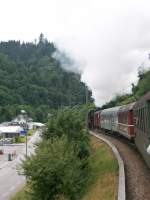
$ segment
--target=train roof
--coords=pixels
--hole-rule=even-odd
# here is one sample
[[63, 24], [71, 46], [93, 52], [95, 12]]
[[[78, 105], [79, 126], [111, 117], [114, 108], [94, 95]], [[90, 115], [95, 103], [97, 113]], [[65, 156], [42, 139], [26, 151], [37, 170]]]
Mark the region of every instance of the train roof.
[[101, 111], [102, 114], [105, 114], [110, 113], [108, 114], [112, 113], [115, 113], [119, 111], [117, 110], [119, 110], [121, 106], [115, 106], [117, 107], [108, 108]]
[[98, 110], [94, 113], [100, 113], [101, 111], [102, 110]]
[[119, 110], [119, 112], [124, 112], [128, 111], [133, 110], [133, 108], [135, 104], [135, 102], [125, 105], [121, 106]]
[[100, 108], [93, 108], [95, 109], [91, 109], [88, 113], [88, 115], [90, 115], [100, 111]]

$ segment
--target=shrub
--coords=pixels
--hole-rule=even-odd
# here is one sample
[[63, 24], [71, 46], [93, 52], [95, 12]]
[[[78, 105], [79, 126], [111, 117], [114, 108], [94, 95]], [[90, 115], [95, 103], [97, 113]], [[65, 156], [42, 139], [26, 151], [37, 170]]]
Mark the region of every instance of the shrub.
[[[81, 160], [78, 155], [79, 155], [79, 150], [75, 148], [73, 143], [68, 143], [67, 137], [63, 135], [60, 138], [56, 137], [52, 139], [45, 140], [41, 143], [39, 145], [36, 151], [36, 154], [27, 159], [23, 164], [24, 174], [28, 176], [28, 181], [32, 188], [32, 194], [31, 192], [32, 199], [45, 200], [50, 200], [63, 199], [74, 200], [78, 199], [82, 195], [83, 189], [86, 184], [90, 170], [87, 160], [83, 159]], [[76, 149], [76, 153], [75, 150]]]

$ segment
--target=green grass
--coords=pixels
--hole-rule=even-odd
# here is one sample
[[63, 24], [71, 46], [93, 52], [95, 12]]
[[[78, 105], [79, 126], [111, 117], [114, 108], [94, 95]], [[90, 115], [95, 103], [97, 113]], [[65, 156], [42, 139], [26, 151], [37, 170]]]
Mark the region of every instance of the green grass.
[[16, 194], [11, 200], [31, 200], [31, 198], [29, 194], [28, 195], [29, 187], [28, 189], [26, 185], [23, 189], [22, 189], [17, 193]]
[[13, 143], [25, 143], [26, 139], [26, 137], [24, 136], [21, 136], [13, 138]]
[[92, 151], [92, 168], [93, 168], [90, 180], [88, 185], [87, 190], [82, 200], [116, 200], [117, 194], [118, 171], [118, 164], [116, 159], [115, 159], [111, 150], [107, 145], [103, 143], [98, 139], [93, 136], [91, 138], [93, 150]]
[[32, 136], [36, 131], [36, 129], [32, 129], [28, 131], [28, 136]]

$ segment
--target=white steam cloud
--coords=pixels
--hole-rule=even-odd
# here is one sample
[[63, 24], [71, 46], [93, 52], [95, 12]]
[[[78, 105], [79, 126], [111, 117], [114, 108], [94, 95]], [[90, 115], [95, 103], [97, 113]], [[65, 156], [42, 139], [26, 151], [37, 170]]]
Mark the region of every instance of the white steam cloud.
[[101, 105], [109, 100], [118, 93], [122, 94], [131, 91], [131, 84], [137, 82], [137, 74], [139, 66], [144, 65], [144, 67], [149, 68], [150, 67], [150, 63], [148, 59], [148, 53], [150, 53], [150, 11], [149, 13], [150, 2], [145, 0], [130, 0], [123, 1], [115, 0], [113, 1], [109, 0], [99, 3], [95, 0], [92, 5], [91, 1], [86, 2], [87, 9], [81, 5], [82, 9], [74, 10], [78, 15], [73, 14], [69, 24], [70, 32], [57, 42], [73, 53], [76, 57], [80, 57], [87, 64], [82, 68], [83, 72], [82, 79], [89, 85], [92, 90], [97, 105]]
[[53, 53], [52, 57], [59, 61], [61, 65], [61, 67], [65, 70], [69, 72], [73, 72], [79, 74], [81, 74], [81, 65], [70, 56], [72, 55], [68, 55], [64, 50], [59, 50], [57, 47], [57, 50]]

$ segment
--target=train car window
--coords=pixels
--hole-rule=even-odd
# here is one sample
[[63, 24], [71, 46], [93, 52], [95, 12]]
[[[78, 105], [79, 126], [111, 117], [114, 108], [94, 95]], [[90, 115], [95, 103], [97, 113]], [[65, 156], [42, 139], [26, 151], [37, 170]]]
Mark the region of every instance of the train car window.
[[140, 119], [141, 125], [141, 129], [143, 132], [143, 111], [141, 107], [141, 121]]
[[144, 107], [145, 119], [145, 134], [147, 131], [147, 116], [146, 107]]
[[137, 112], [138, 120], [137, 125], [139, 129], [140, 116], [140, 110], [138, 108]]
[[148, 125], [149, 124], [148, 117], [148, 106], [145, 107], [146, 111], [146, 131], [148, 134], [148, 128], [149, 130]]
[[139, 129], [139, 108], [137, 111], [137, 126]]
[[126, 111], [126, 124], [128, 124], [128, 112], [130, 111]]
[[138, 125], [138, 112], [139, 111], [135, 110], [134, 117], [135, 126], [137, 127]]
[[143, 107], [143, 121], [144, 131], [144, 135], [145, 133], [145, 107]]
[[119, 120], [120, 123], [122, 123], [122, 113], [120, 113]]
[[141, 109], [139, 109], [139, 129], [141, 125]]
[[147, 118], [148, 120], [147, 113], [147, 107], [145, 107], [145, 130], [147, 133], [148, 127], [148, 123]]
[[144, 106], [142, 110], [143, 112], [143, 117], [142, 115], [143, 119], [142, 117], [143, 127], [143, 131], [145, 134], [145, 113]]
[[143, 117], [143, 107], [141, 110], [141, 130], [143, 131], [144, 130]]
[[140, 108], [140, 120], [139, 124], [141, 132], [142, 134], [142, 110]]
[[147, 113], [146, 106], [144, 107], [145, 115], [145, 134], [147, 131]]
[[141, 129], [143, 133], [145, 132], [144, 119], [144, 108], [142, 106], [141, 111]]
[[126, 124], [126, 113], [124, 113], [124, 124]]
[[150, 101], [147, 101], [147, 119], [148, 129], [147, 133], [150, 138]]
[[124, 121], [124, 113], [122, 113], [122, 116], [121, 123], [125, 122]]
[[144, 132], [146, 132], [146, 117], [145, 106], [143, 110], [144, 110]]
[[140, 108], [138, 111], [138, 127], [140, 130], [140, 119], [141, 121], [140, 116]]
[[140, 131], [141, 129], [141, 109], [139, 109], [139, 119], [138, 124]]

